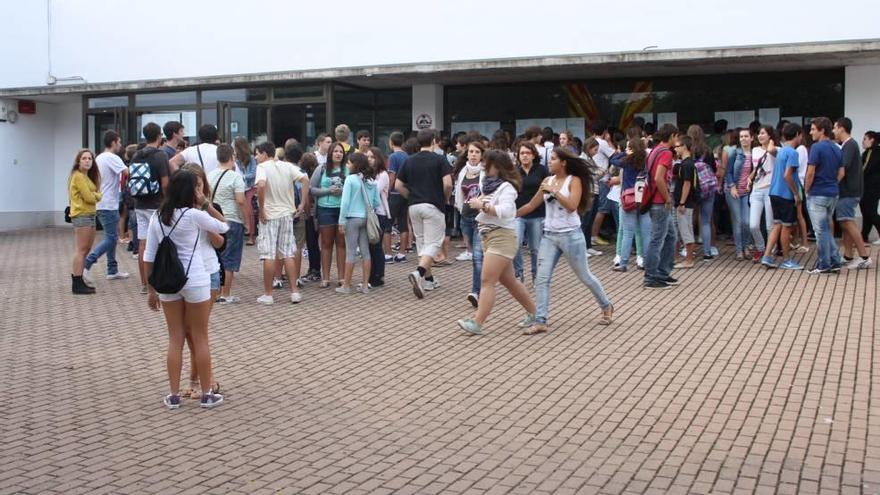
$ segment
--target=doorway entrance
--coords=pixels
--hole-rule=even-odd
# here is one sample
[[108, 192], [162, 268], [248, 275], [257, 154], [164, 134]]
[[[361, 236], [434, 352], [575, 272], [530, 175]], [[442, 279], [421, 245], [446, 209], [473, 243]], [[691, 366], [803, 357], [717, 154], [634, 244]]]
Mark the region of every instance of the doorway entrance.
[[322, 102], [312, 104], [287, 104], [273, 105], [271, 109], [271, 134], [273, 142], [278, 146], [283, 146], [287, 139], [294, 138], [300, 142], [304, 150], [308, 150], [314, 143], [318, 135], [326, 131], [326, 105]]

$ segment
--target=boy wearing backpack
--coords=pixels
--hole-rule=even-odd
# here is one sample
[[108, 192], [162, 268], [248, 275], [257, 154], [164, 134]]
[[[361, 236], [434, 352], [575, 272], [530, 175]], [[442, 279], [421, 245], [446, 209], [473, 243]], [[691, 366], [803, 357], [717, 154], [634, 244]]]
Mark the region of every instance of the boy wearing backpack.
[[142, 132], [145, 138], [147, 145], [133, 156], [129, 169], [129, 176], [126, 186], [130, 195], [134, 200], [139, 250], [138, 262], [141, 285], [141, 294], [147, 294], [147, 282], [143, 256], [151, 218], [159, 207], [164, 191], [168, 185], [170, 172], [167, 155], [160, 148], [162, 136], [162, 130], [158, 124], [150, 122], [143, 127]]
[[677, 269], [689, 269], [694, 267], [694, 255], [695, 239], [693, 225], [693, 210], [699, 203], [700, 192], [697, 183], [697, 173], [695, 163], [692, 156], [693, 140], [690, 136], [682, 135], [677, 138], [675, 148], [676, 154], [683, 161], [676, 167], [674, 196], [675, 200], [677, 225], [681, 240], [686, 250], [686, 256], [684, 261], [673, 266]]
[[[796, 149], [800, 143], [801, 127], [793, 123], [789, 123], [784, 126], [782, 131], [783, 145], [776, 158], [770, 186], [769, 196], [773, 210], [773, 226], [768, 236], [768, 240], [761, 263], [768, 268], [779, 268], [793, 270], [802, 270], [803, 266], [796, 262], [790, 254], [790, 245], [792, 229], [798, 222], [797, 211], [800, 207], [802, 186], [798, 176], [799, 158]], [[778, 266], [773, 256], [777, 242], [782, 242], [783, 262]]]

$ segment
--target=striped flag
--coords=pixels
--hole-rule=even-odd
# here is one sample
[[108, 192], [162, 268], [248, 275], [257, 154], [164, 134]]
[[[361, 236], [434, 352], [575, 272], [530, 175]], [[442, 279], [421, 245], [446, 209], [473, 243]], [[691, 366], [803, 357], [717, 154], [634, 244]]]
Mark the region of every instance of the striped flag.
[[628, 100], [620, 119], [619, 128], [624, 130], [631, 126], [637, 113], [653, 112], [653, 85], [651, 81], [638, 81], [635, 85], [633, 90]]

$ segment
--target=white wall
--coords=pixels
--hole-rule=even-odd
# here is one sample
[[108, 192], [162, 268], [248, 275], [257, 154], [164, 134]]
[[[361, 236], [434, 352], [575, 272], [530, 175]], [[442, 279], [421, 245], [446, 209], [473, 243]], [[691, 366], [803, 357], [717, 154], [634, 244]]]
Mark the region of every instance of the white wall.
[[845, 68], [844, 103], [844, 114], [853, 121], [853, 135], [860, 144], [863, 133], [869, 130], [880, 132], [880, 85], [880, 65], [866, 65], [864, 66], [849, 66]]
[[[729, 2], [633, 0], [624, 6], [603, 9], [578, 0], [559, 0], [545, 5], [523, 0], [443, 1], [420, 7], [413, 3], [337, 0], [332, 3], [273, 0], [215, 0], [208, 2], [165, 0], [0, 0], [4, 29], [0, 31], [0, 67], [16, 69], [0, 71], [0, 87], [44, 86], [48, 72], [46, 4], [52, 5], [52, 70], [56, 77], [81, 76], [91, 83], [104, 82], [455, 60], [628, 51], [655, 45], [662, 49], [752, 45], [795, 42], [880, 38], [877, 16], [864, 14], [876, 11], [876, 0], [847, 0], [845, 8], [831, 8], [822, 0], [806, 0], [793, 9], [784, 3], [753, 0]], [[674, 28], [686, 21], [687, 29]]]
[[21, 115], [16, 123], [0, 122], [0, 177], [5, 177], [0, 183], [0, 230], [8, 230], [26, 227], [36, 227], [63, 223], [63, 211], [67, 204], [67, 180], [76, 152], [81, 146], [81, 104], [79, 98], [72, 97], [70, 102], [55, 104], [38, 102], [35, 115]]

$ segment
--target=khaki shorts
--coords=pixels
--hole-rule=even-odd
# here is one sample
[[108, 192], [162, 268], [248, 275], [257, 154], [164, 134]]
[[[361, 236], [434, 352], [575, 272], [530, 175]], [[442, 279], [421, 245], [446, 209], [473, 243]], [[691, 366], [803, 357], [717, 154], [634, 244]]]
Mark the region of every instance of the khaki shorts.
[[269, 220], [264, 224], [259, 224], [259, 232], [257, 242], [257, 248], [260, 260], [280, 258], [289, 258], [294, 256], [296, 252], [296, 240], [295, 240], [293, 219], [292, 215], [287, 215], [282, 217]]
[[295, 242], [297, 246], [306, 246], [306, 235], [305, 218], [300, 218], [293, 224], [293, 231]]
[[420, 257], [425, 256], [436, 257], [440, 252], [444, 238], [446, 224], [445, 219], [445, 214], [432, 204], [421, 203], [410, 206], [408, 211], [416, 241], [418, 256]]
[[512, 229], [502, 228], [497, 228], [485, 234], [481, 234], [480, 238], [484, 254], [492, 254], [513, 260], [518, 252], [518, 244], [516, 232]]

